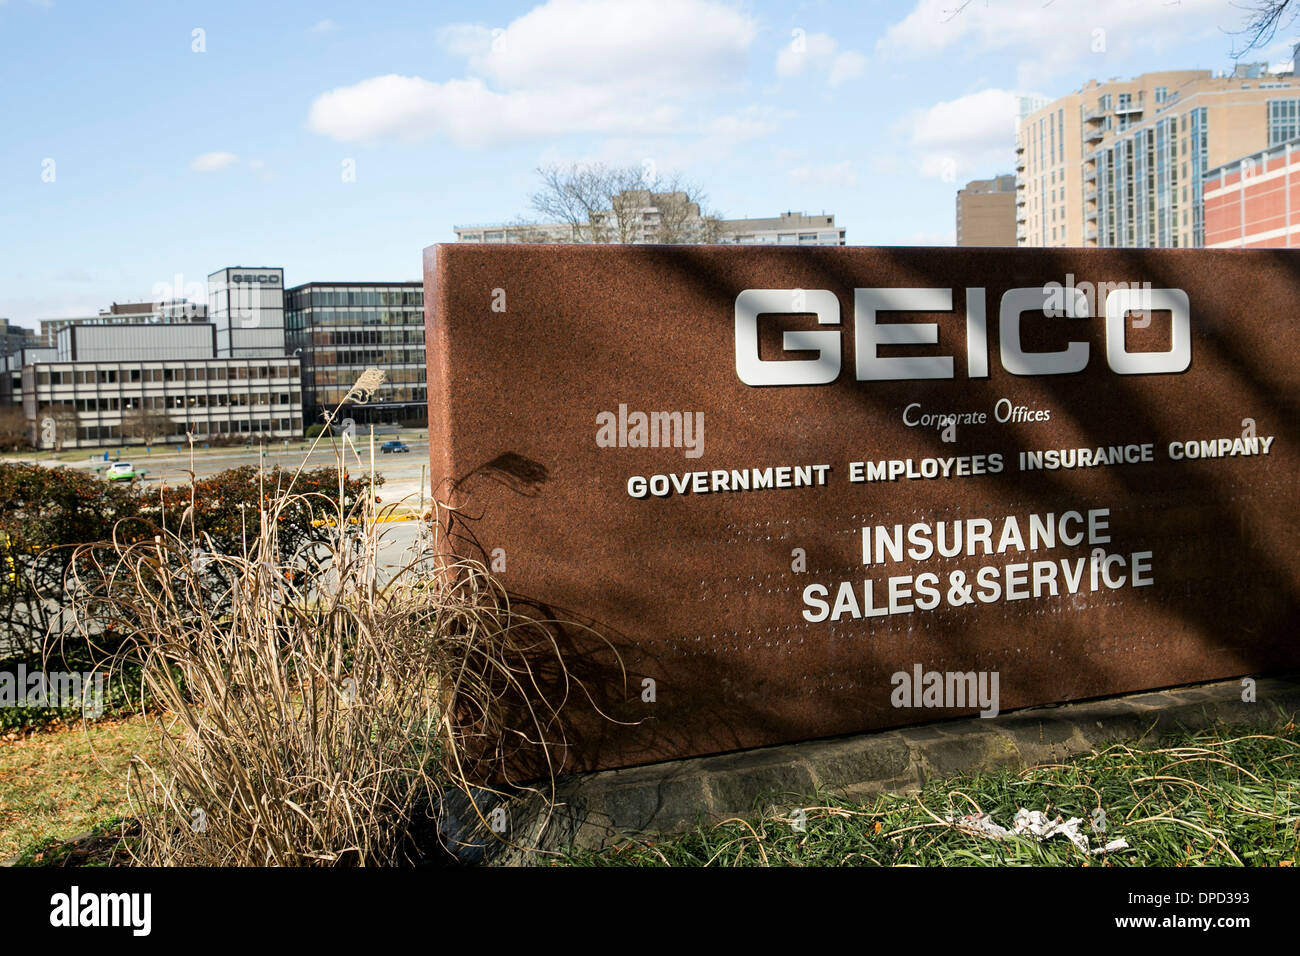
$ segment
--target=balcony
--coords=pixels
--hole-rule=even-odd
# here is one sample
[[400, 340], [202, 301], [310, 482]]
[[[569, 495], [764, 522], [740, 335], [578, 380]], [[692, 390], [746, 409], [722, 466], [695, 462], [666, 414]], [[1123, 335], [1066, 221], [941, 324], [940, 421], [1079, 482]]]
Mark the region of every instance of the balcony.
[[1086, 123], [1100, 123], [1104, 121], [1106, 115], [1106, 111], [1099, 109], [1095, 109], [1084, 114], [1083, 121]]
[[1131, 104], [1124, 106], [1117, 106], [1114, 111], [1116, 115], [1126, 115], [1130, 116], [1135, 115], [1139, 115], [1143, 113], [1143, 105], [1140, 103], [1136, 104]]
[[1092, 127], [1084, 130], [1083, 138], [1086, 143], [1092, 143], [1101, 141], [1104, 137], [1104, 130], [1100, 127]]

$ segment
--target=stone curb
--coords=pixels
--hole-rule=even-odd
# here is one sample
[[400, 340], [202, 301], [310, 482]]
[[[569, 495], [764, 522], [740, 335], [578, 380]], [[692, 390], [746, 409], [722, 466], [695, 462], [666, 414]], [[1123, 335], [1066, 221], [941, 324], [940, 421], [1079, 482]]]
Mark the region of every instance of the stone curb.
[[[549, 814], [517, 809], [516, 841], [545, 850], [568, 847], [594, 849], [755, 812], [759, 807], [815, 797], [820, 791], [860, 799], [888, 791], [917, 791], [928, 778], [968, 771], [1022, 768], [1056, 761], [1116, 743], [1157, 740], [1183, 730], [1200, 730], [1218, 723], [1262, 727], [1276, 726], [1300, 713], [1299, 675], [1256, 679], [1256, 703], [1243, 702], [1239, 679], [1086, 702], [1026, 709], [991, 719], [958, 719], [844, 738], [805, 742], [563, 778], [557, 786], [557, 805]], [[515, 850], [493, 855], [497, 864], [526, 863], [528, 855]]]

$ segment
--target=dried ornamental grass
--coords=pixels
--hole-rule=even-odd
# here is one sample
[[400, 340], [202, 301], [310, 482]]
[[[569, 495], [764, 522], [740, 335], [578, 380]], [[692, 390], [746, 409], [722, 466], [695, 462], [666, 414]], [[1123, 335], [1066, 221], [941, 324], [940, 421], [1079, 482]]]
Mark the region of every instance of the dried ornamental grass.
[[[530, 753], [544, 783], [525, 786], [544, 797], [565, 747], [558, 712], [581, 684], [568, 676], [558, 636], [571, 626], [519, 613], [482, 563], [442, 555], [446, 514], [440, 508], [396, 569], [380, 558], [388, 517], [401, 503], [379, 507], [374, 492], [345, 508], [344, 465], [361, 466], [359, 451], [346, 433], [337, 447], [338, 497], [295, 494], [292, 478], [258, 496], [267, 504], [248, 519], [242, 553], [220, 553], [194, 527], [191, 508], [146, 540], [81, 549], [69, 575], [73, 616], [87, 641], [108, 630], [130, 635], [129, 652], [142, 658], [146, 693], [160, 708], [160, 758], [135, 760], [130, 796], [142, 825], [136, 860], [153, 865], [395, 865], [411, 859], [410, 828], [451, 788], [468, 795], [482, 832], [492, 832], [479, 806], [518, 788], [509, 771], [521, 749]], [[306, 505], [333, 531], [309, 556], [280, 553], [276, 532], [281, 511]], [[362, 397], [377, 387], [373, 375], [358, 382]]]

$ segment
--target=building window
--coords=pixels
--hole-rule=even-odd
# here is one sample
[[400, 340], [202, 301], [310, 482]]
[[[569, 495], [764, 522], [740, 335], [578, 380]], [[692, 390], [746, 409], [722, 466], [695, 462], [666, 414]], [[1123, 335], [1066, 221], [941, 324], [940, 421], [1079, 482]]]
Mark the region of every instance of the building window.
[[1269, 147], [1300, 136], [1300, 99], [1289, 99], [1285, 100], [1268, 100], [1269, 132]]
[[1154, 89], [1154, 99], [1157, 104], [1162, 103], [1166, 100], [1168, 91], [1167, 92], [1167, 87], [1161, 86]]

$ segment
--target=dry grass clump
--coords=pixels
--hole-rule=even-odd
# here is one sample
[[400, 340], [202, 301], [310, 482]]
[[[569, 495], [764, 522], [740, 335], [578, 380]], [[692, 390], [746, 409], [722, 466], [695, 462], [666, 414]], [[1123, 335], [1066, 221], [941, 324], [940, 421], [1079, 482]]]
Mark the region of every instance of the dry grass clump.
[[[160, 756], [136, 759], [129, 790], [142, 827], [137, 861], [153, 865], [395, 865], [423, 854], [409, 836], [453, 788], [468, 796], [472, 808], [514, 789], [510, 768], [527, 765], [546, 779], [564, 743], [557, 717], [568, 693], [558, 624], [520, 615], [482, 564], [441, 555], [445, 513], [436, 508], [396, 567], [384, 551], [393, 503], [380, 508], [372, 490], [345, 509], [344, 458], [351, 455], [354, 474], [361, 458], [346, 436], [338, 446], [339, 495], [298, 496], [291, 485], [265, 489], [266, 507], [249, 517], [243, 553], [217, 553], [194, 527], [191, 508], [147, 539], [81, 549], [71, 573], [74, 617], [86, 641], [106, 632], [130, 636], [127, 652], [142, 660], [146, 694], [159, 708]], [[286, 509], [307, 504], [331, 530], [324, 545], [314, 544], [317, 574], [303, 575], [306, 556], [280, 553], [276, 519]], [[474, 810], [482, 832], [494, 832], [483, 810]]]

